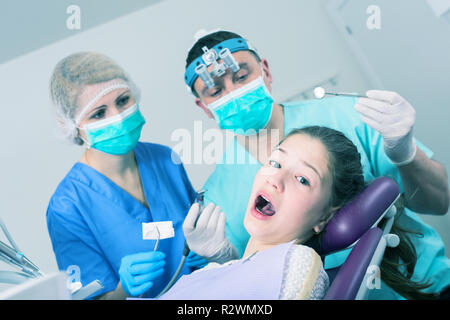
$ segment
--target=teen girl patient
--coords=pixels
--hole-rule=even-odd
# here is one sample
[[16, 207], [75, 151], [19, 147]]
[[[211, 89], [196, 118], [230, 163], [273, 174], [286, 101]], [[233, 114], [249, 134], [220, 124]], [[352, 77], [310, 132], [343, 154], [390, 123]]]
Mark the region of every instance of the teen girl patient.
[[[267, 163], [260, 169], [255, 178], [244, 221], [245, 228], [251, 236], [242, 259], [230, 261], [224, 264], [210, 263], [204, 268], [181, 278], [161, 299], [323, 299], [329, 284], [329, 279], [323, 268], [321, 259], [316, 252], [305, 244], [313, 237], [319, 235], [333, 215], [363, 189], [365, 185], [359, 154], [354, 144], [341, 133], [330, 128], [314, 126], [295, 130], [285, 137], [273, 151]], [[428, 285], [412, 282], [410, 278], [413, 272], [415, 261], [414, 248], [404, 232], [398, 232], [402, 244], [397, 248], [388, 249], [382, 265], [382, 279], [407, 298], [422, 298], [432, 296], [419, 292]], [[185, 224], [196, 220], [199, 210], [193, 206], [187, 216]], [[201, 214], [196, 224], [211, 220]], [[399, 259], [403, 262], [403, 273], [397, 270]], [[213, 210], [204, 210], [204, 215]], [[396, 232], [395, 226], [392, 232]]]

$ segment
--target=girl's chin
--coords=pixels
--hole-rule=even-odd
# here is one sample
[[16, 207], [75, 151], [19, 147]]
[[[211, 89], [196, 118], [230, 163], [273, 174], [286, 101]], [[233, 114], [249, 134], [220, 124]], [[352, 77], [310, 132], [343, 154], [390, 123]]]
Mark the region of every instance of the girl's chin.
[[295, 235], [286, 233], [280, 234], [280, 226], [276, 227], [268, 221], [255, 218], [250, 214], [244, 218], [244, 226], [247, 231], [252, 239], [268, 244], [270, 243], [274, 245], [285, 243], [289, 242], [296, 239]]
[[267, 239], [268, 235], [273, 233], [273, 232], [269, 226], [269, 222], [263, 219], [263, 220], [257, 218], [250, 214], [250, 215], [245, 217], [244, 222], [244, 226], [247, 231], [250, 235], [252, 237], [253, 237], [261, 239]]

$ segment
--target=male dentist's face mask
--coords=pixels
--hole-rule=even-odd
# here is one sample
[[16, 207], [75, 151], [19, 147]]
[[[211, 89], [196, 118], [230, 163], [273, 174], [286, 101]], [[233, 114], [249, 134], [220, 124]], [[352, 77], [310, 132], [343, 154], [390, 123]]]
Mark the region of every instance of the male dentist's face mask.
[[125, 154], [134, 149], [140, 137], [142, 128], [145, 123], [145, 119], [140, 112], [137, 103], [136, 103], [119, 114], [93, 123], [87, 124], [83, 126], [88, 141], [89, 147], [94, 148], [105, 153], [115, 155], [120, 155]]
[[216, 121], [221, 129], [229, 130], [237, 134], [246, 135], [250, 135], [255, 134], [265, 127], [268, 123], [272, 114], [273, 104], [273, 99], [264, 82], [262, 75], [258, 78], [228, 94], [207, 106], [214, 116]]

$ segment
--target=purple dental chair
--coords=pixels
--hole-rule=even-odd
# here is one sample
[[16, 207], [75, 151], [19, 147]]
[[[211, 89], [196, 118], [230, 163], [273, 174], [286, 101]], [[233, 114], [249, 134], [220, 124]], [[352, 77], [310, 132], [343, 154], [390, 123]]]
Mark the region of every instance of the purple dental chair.
[[327, 270], [330, 280], [330, 286], [324, 299], [329, 300], [365, 300], [373, 286], [371, 281], [377, 276], [379, 280], [379, 267], [387, 246], [396, 247], [399, 242], [398, 236], [390, 233], [396, 211], [394, 204], [400, 195], [400, 190], [396, 182], [386, 177], [381, 177], [376, 179], [361, 192], [348, 204], [339, 210], [326, 227], [320, 238], [310, 244], [322, 257], [335, 252], [351, 247], [351, 251], [346, 260], [340, 267]]

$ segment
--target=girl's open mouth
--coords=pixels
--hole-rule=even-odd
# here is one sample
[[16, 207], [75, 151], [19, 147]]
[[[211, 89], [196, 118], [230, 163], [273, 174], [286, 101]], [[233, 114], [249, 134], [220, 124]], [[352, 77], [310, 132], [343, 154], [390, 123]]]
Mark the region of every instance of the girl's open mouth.
[[258, 194], [256, 198], [254, 207], [257, 212], [265, 216], [273, 216], [276, 212], [276, 211], [273, 205], [270, 201], [268, 197], [268, 196], [262, 194]]

